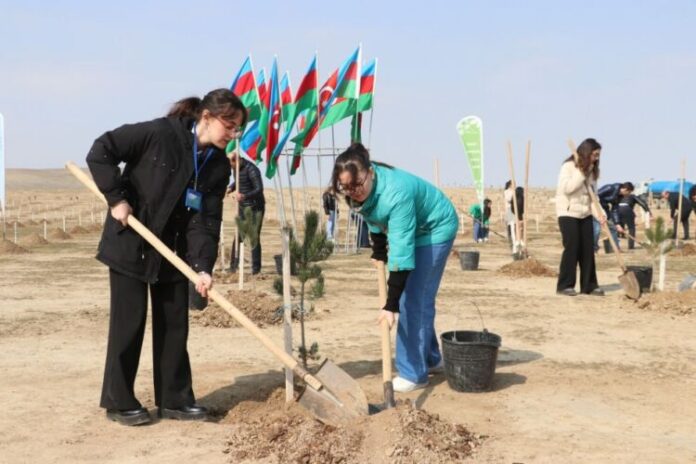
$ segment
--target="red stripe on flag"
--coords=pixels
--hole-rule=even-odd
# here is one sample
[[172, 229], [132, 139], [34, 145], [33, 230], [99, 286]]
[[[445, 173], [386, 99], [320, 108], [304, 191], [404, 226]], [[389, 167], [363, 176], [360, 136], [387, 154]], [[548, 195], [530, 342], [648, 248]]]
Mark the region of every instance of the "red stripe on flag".
[[235, 88], [231, 90], [238, 96], [240, 96], [250, 91], [253, 91], [254, 87], [254, 80], [253, 73], [249, 72], [240, 77], [240, 78], [237, 82]]
[[360, 92], [361, 96], [363, 94], [367, 94], [372, 92], [374, 88], [374, 75], [369, 75], [367, 76], [363, 76], [361, 79]]

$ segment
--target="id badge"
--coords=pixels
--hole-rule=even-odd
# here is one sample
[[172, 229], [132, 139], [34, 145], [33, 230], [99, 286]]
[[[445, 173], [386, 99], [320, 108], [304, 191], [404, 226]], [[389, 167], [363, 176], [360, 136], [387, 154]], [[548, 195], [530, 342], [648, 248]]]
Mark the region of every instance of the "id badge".
[[202, 207], [202, 200], [203, 194], [191, 188], [187, 188], [185, 198], [185, 206], [190, 209], [197, 211], [201, 211]]

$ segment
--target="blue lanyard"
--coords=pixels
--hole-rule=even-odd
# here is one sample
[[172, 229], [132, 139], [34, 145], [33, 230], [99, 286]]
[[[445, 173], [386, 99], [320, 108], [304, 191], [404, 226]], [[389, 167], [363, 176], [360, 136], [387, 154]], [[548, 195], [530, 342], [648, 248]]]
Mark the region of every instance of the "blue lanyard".
[[213, 149], [212, 147], [208, 148], [205, 155], [204, 160], [199, 169], [198, 166], [198, 147], [196, 131], [196, 124], [194, 121], [193, 130], [193, 159], [195, 176], [194, 179], [194, 190], [197, 190], [197, 181], [199, 173], [203, 168], [210, 157], [212, 155]]

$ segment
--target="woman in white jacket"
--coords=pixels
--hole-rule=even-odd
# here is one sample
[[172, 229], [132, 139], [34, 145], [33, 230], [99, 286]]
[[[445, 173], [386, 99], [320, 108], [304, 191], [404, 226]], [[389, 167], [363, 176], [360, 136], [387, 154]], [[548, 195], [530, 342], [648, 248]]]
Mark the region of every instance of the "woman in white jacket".
[[[569, 296], [575, 296], [576, 272], [577, 266], [580, 265], [580, 293], [600, 296], [604, 295], [597, 282], [593, 245], [592, 203], [587, 188], [596, 189], [597, 178], [599, 177], [599, 161], [601, 146], [595, 139], [588, 138], [577, 147], [578, 161], [576, 162], [572, 155], [563, 162], [559, 176], [556, 197], [556, 208], [564, 249], [561, 260], [556, 293]], [[600, 212], [595, 212], [602, 221], [606, 220]]]

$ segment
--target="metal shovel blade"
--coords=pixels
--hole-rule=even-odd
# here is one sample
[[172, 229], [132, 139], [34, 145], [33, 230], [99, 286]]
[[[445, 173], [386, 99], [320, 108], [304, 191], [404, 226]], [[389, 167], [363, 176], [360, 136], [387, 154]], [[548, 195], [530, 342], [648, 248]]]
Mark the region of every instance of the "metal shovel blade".
[[641, 289], [638, 281], [636, 277], [634, 272], [628, 271], [622, 275], [618, 277], [619, 282], [621, 285], [627, 297], [634, 300], [639, 300], [641, 293]]
[[358, 382], [332, 362], [326, 358], [314, 376], [323, 384], [322, 390], [317, 390], [308, 385], [297, 401], [314, 414], [320, 421], [329, 425], [336, 426], [348, 423], [362, 416], [368, 416], [368, 404], [367, 399]]

